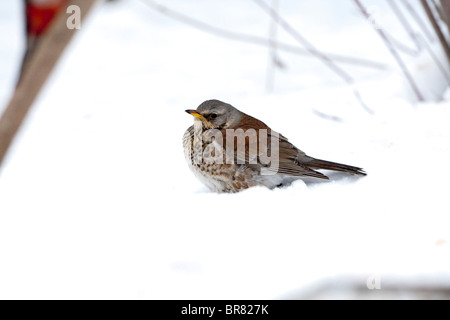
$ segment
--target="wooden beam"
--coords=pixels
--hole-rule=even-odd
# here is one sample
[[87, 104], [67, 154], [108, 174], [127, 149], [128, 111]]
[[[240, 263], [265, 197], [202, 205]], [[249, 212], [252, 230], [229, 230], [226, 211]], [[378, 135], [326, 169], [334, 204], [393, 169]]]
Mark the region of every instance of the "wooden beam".
[[[52, 23], [40, 39], [38, 45], [27, 63], [26, 67], [9, 103], [0, 119], [0, 167], [3, 162], [6, 154], [17, 132], [21, 126], [32, 105], [46, 81], [51, 72], [54, 68], [65, 48], [70, 41], [76, 30], [67, 28], [67, 20], [70, 15], [66, 12], [66, 8], [63, 8], [54, 19]], [[89, 12], [96, 0], [72, 0], [68, 2], [68, 6], [75, 5], [81, 9], [81, 20], [85, 19], [87, 13]]]

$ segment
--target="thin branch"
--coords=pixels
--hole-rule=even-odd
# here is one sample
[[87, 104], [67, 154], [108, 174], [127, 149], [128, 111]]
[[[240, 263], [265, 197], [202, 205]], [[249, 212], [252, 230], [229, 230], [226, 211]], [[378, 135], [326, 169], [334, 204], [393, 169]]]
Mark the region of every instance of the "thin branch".
[[449, 61], [450, 63], [450, 48], [448, 43], [431, 9], [426, 0], [421, 0], [421, 3], [433, 27], [444, 50], [445, 54], [446, 54]]
[[347, 83], [353, 84], [354, 82], [351, 76], [338, 66], [334, 62], [334, 61], [325, 54], [320, 51], [310, 42], [296, 30], [262, 0], [253, 0], [266, 12], [286, 31], [298, 42], [313, 56], [317, 58], [325, 64], [329, 68]]
[[[383, 29], [379, 28], [373, 28], [380, 36], [398, 64], [405, 76], [419, 101], [424, 101], [424, 98], [417, 85], [414, 79], [410, 73], [406, 65], [386, 35]], [[371, 17], [367, 10], [362, 3], [358, 0], [353, 0], [365, 18], [369, 20]]]
[[366, 105], [361, 96], [355, 85], [354, 79], [350, 75], [337, 65], [335, 63], [331, 58], [324, 53], [319, 50], [308, 40], [296, 30], [285, 20], [275, 11], [262, 0], [253, 0], [257, 4], [267, 13], [287, 32], [309, 52], [313, 56], [319, 59], [323, 63], [331, 70], [348, 84], [351, 86], [355, 97], [364, 109], [373, 115], [373, 111]]
[[440, 3], [444, 18], [444, 20], [446, 23], [448, 28], [450, 29], [450, 1], [448, 0], [441, 0]]
[[396, 1], [394, 0], [387, 0], [387, 1], [391, 8], [394, 13], [402, 25], [405, 30], [408, 34], [416, 46], [416, 47], [419, 51], [421, 48], [421, 44], [417, 37], [416, 33], [398, 6]]
[[[269, 59], [267, 69], [267, 78], [266, 87], [269, 92], [273, 91], [274, 89], [275, 78], [276, 70], [278, 62], [277, 51], [277, 43], [276, 39], [277, 33], [277, 24], [272, 18], [269, 30], [269, 37], [271, 44], [269, 50]], [[272, 6], [273, 10], [278, 11], [279, 4], [279, 0], [272, 0]]]
[[[222, 29], [217, 27], [195, 19], [164, 6], [153, 0], [142, 0], [142, 2], [154, 10], [168, 17], [205, 32], [228, 39], [267, 47], [271, 47], [271, 40], [263, 37], [254, 36]], [[325, 54], [338, 63], [348, 64], [380, 70], [386, 70], [390, 68], [385, 64], [365, 59], [344, 56], [331, 53], [327, 53]], [[310, 56], [309, 52], [299, 47], [280, 42], [277, 42], [277, 49], [283, 51], [305, 56]]]
[[430, 42], [434, 43], [435, 42], [435, 38], [432, 34], [432, 33], [428, 28], [425, 23], [417, 12], [414, 8], [410, 3], [409, 0], [402, 0], [403, 4], [410, 14], [415, 20], [422, 30]]
[[420, 38], [419, 38], [426, 47], [427, 50], [435, 63], [445, 78], [448, 84], [450, 85], [450, 75], [446, 68], [442, 63], [434, 52], [430, 45], [428, 44], [426, 40], [423, 36], [419, 35]]
[[438, 4], [437, 0], [431, 0], [436, 11], [439, 16], [440, 19], [445, 22], [446, 21], [445, 19], [443, 10], [439, 3]]
[[426, 39], [419, 34], [415, 32], [400, 8], [397, 5], [396, 0], [387, 0], [393, 11], [403, 26], [418, 48], [420, 48], [424, 46], [430, 55], [432, 59], [438, 68], [445, 78], [448, 84], [450, 84], [450, 76], [444, 66], [440, 61], [430, 46], [426, 41]]
[[387, 37], [396, 49], [400, 51], [413, 57], [417, 57], [418, 56], [420, 52], [420, 48], [418, 49], [412, 49], [406, 45], [404, 44], [389, 33], [390, 32], [385, 31], [385, 33]]
[[[411, 48], [406, 44], [399, 40], [394, 36], [385, 28], [384, 27], [384, 31], [386, 35], [395, 48], [402, 52], [411, 56], [416, 57], [420, 54], [421, 48], [417, 46], [417, 43], [415, 48]], [[371, 20], [370, 20], [373, 25], [375, 16], [371, 12]], [[377, 28], [381, 28], [383, 27], [378, 24], [374, 24]]]

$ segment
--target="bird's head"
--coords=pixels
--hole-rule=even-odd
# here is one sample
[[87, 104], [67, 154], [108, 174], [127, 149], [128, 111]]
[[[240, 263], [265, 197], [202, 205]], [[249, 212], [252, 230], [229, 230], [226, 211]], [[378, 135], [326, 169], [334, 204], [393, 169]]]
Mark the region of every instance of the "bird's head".
[[229, 104], [216, 100], [209, 100], [204, 102], [195, 110], [187, 110], [185, 111], [195, 117], [197, 121], [201, 121], [204, 127], [210, 129], [220, 129], [218, 130], [226, 129], [235, 128], [241, 120], [243, 113], [238, 110]]

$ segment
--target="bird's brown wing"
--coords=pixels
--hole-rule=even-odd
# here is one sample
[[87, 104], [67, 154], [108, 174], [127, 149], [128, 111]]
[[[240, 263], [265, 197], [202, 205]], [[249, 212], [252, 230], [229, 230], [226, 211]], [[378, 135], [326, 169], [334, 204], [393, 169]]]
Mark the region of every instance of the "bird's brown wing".
[[[321, 173], [314, 170], [315, 169], [323, 169], [344, 172], [359, 175], [366, 175], [366, 173], [360, 168], [333, 162], [316, 159], [307, 155], [290, 143], [286, 137], [270, 129], [266, 124], [259, 120], [250, 116], [244, 114], [238, 127], [244, 130], [255, 129], [258, 133], [258, 138], [261, 129], [266, 129], [268, 133], [267, 148], [269, 150], [268, 154], [271, 154], [272, 150], [270, 139], [273, 135], [279, 141], [279, 157], [275, 157], [275, 160], [271, 166], [260, 163], [261, 167], [265, 167], [269, 170], [282, 174], [301, 177], [312, 177], [324, 179], [328, 179], [328, 177]], [[258, 157], [260, 157], [262, 152], [260, 147], [258, 144]], [[245, 156], [247, 160], [249, 157], [247, 148]]]
[[[328, 177], [310, 168], [305, 164], [298, 161], [299, 158], [309, 159], [313, 160], [313, 159], [297, 148], [291, 143], [290, 143], [286, 137], [273, 131], [272, 130], [268, 140], [270, 140], [272, 136], [277, 137], [279, 142], [279, 153], [278, 162], [271, 165], [276, 168], [278, 163], [277, 173], [282, 174], [293, 176], [304, 177], [312, 177], [324, 179], [328, 179]], [[272, 149], [270, 141], [268, 141], [269, 151]]]
[[[239, 124], [239, 128], [246, 132], [250, 132], [247, 130], [256, 130], [257, 136], [257, 151], [258, 163], [257, 168], [264, 168], [275, 173], [300, 177], [312, 177], [324, 179], [329, 179], [326, 176], [310, 168], [306, 164], [298, 162], [298, 158], [315, 160], [309, 157], [290, 143], [286, 137], [270, 129], [266, 124], [259, 120], [248, 115], [244, 115]], [[235, 150], [234, 154], [235, 164], [239, 160], [245, 159], [246, 164], [255, 159], [255, 155], [252, 155], [251, 148], [252, 144], [250, 139], [246, 140], [245, 150], [238, 148], [236, 143], [234, 144]], [[267, 134], [267, 145], [262, 147], [260, 144], [260, 138], [261, 130], [265, 130], [264, 134]], [[272, 150], [272, 137], [278, 142], [278, 157], [276, 150]], [[270, 157], [270, 163], [260, 160], [265, 154]], [[226, 134], [224, 129], [223, 134]]]

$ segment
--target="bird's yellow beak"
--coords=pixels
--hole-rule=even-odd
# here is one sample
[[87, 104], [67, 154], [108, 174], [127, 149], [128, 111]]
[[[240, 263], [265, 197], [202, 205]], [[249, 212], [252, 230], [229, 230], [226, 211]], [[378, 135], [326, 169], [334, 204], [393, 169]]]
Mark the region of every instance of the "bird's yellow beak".
[[206, 120], [206, 118], [204, 117], [195, 110], [186, 110], [187, 113], [201, 120]]

